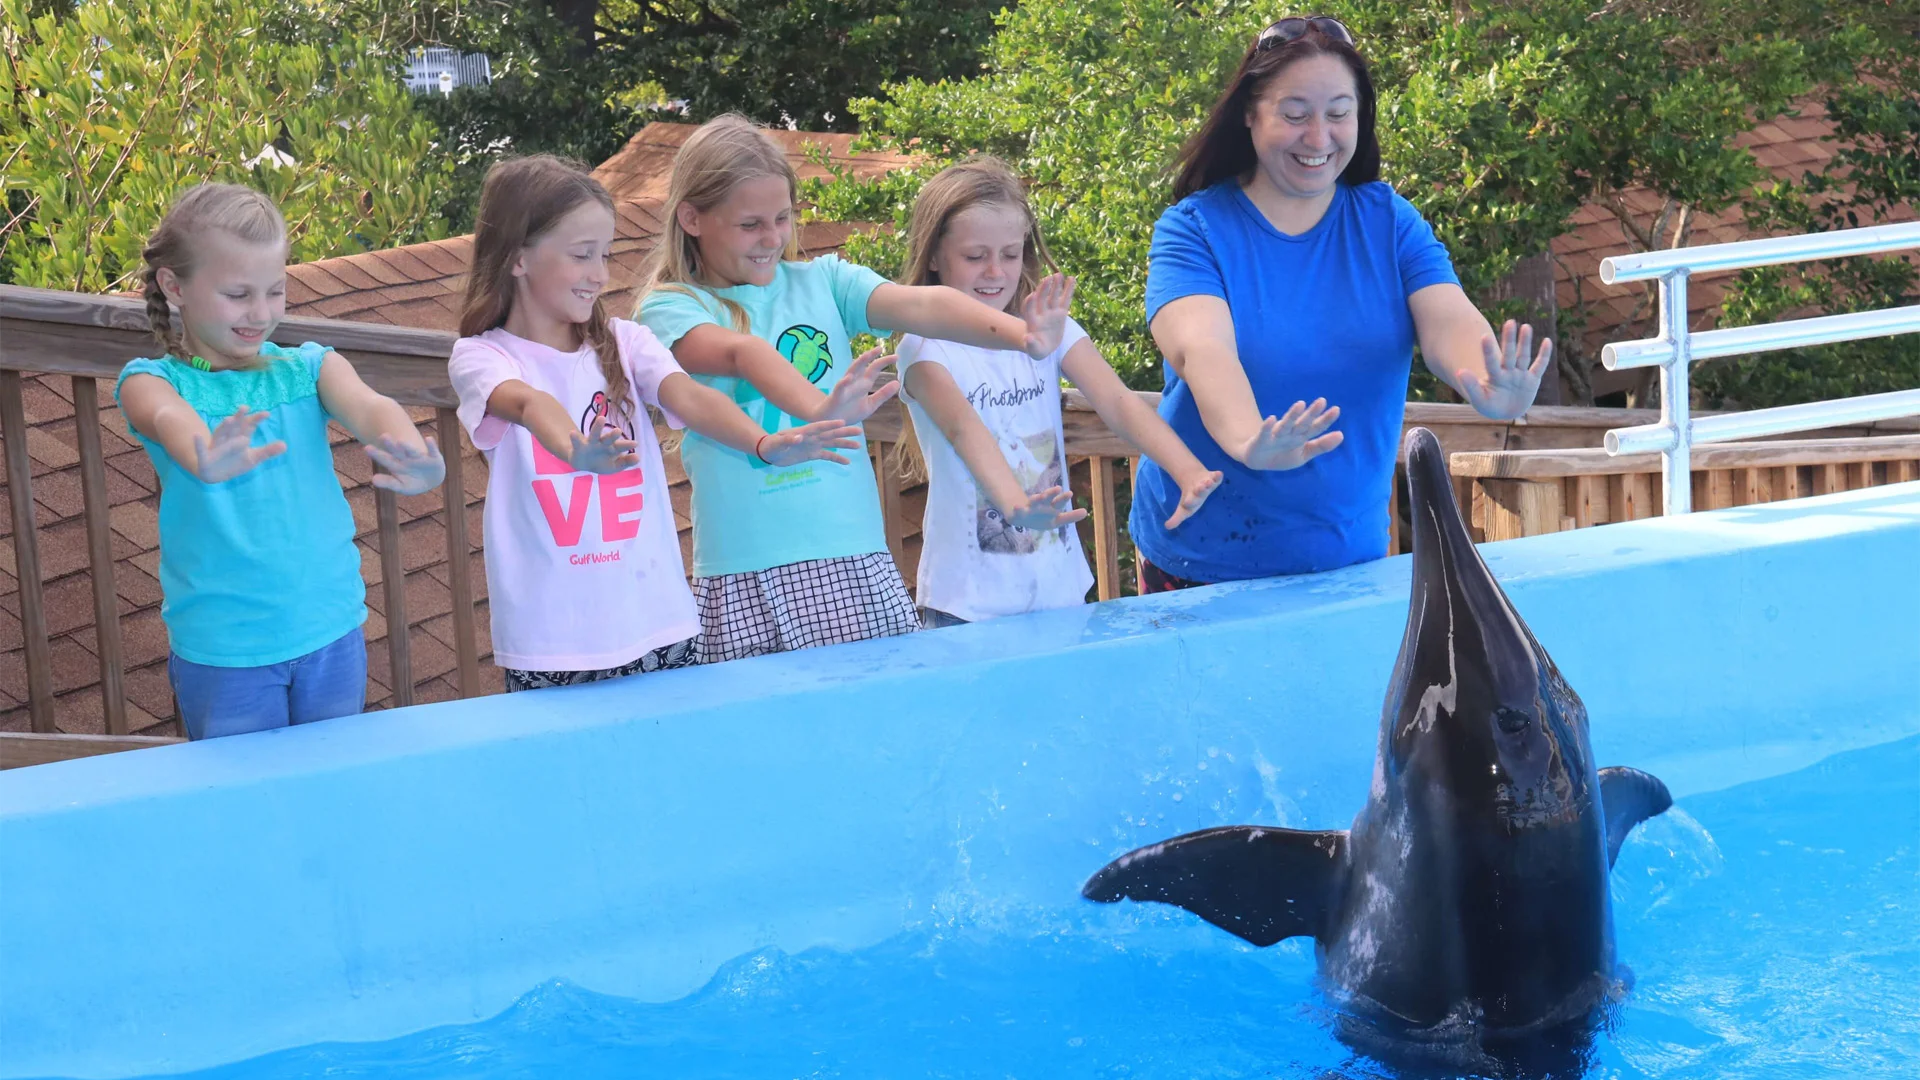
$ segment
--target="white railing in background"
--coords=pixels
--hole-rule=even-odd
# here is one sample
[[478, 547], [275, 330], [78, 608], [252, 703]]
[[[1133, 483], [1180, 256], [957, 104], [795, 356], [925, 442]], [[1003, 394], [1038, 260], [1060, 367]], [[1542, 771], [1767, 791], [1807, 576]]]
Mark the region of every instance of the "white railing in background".
[[1665, 483], [1663, 514], [1683, 514], [1692, 510], [1691, 446], [1920, 414], [1920, 389], [1736, 413], [1693, 420], [1689, 411], [1690, 365], [1697, 360], [1920, 332], [1920, 305], [1694, 333], [1688, 327], [1687, 285], [1691, 275], [1790, 263], [1869, 255], [1920, 248], [1920, 222], [1614, 256], [1601, 262], [1600, 277], [1607, 285], [1654, 279], [1659, 283], [1659, 337], [1606, 345], [1601, 358], [1606, 370], [1652, 367], [1661, 368], [1661, 419], [1658, 423], [1610, 430], [1604, 441], [1609, 454], [1661, 453]]

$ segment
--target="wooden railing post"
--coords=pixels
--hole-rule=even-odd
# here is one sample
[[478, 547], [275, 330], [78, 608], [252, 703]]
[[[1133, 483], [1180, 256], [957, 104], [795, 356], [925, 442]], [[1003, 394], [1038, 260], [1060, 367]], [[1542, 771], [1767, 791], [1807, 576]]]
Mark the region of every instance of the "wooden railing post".
[[0, 370], [0, 441], [4, 441], [16, 571], [19, 583], [22, 628], [28, 680], [30, 724], [34, 732], [49, 733], [54, 731], [52, 670], [31, 488], [31, 468], [20, 373], [12, 370]]
[[410, 661], [409, 627], [406, 614], [406, 589], [396, 497], [386, 490], [375, 488], [375, 497], [383, 581], [388, 652], [390, 664], [390, 687], [393, 707], [398, 708], [413, 704], [414, 689]]
[[[1144, 569], [1145, 561], [1139, 550], [1137, 543], [1132, 543], [1135, 565], [1136, 595], [1145, 595], [1147, 591], [1145, 586]], [[1130, 459], [1130, 491], [1138, 491], [1138, 479], [1143, 458], [1139, 456], [1135, 456]]]
[[71, 381], [74, 399], [76, 431], [82, 476], [84, 524], [88, 540], [102, 701], [106, 732], [110, 735], [129, 734], [124, 689], [124, 666], [119, 628], [118, 597], [112, 553], [109, 512], [100, 431], [96, 379], [89, 377], [73, 377]]
[[1110, 600], [1119, 597], [1118, 540], [1114, 458], [1094, 455], [1090, 460], [1092, 517], [1094, 522], [1096, 594], [1099, 600]]
[[898, 473], [899, 452], [896, 444], [874, 440], [869, 440], [873, 466], [880, 499], [886, 543], [897, 566], [905, 568], [905, 539], [900, 518], [901, 512], [901, 497]]
[[451, 598], [459, 693], [463, 698], [477, 696], [480, 692], [476, 625], [470, 567], [471, 548], [467, 529], [461, 430], [455, 410], [442, 408], [437, 411], [438, 441], [447, 467], [443, 488], [446, 519], [449, 587]]

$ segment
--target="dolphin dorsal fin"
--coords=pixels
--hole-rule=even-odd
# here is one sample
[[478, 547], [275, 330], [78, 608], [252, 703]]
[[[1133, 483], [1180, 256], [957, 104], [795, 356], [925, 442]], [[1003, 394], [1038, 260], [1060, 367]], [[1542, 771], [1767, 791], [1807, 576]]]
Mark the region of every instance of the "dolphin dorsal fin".
[[1672, 798], [1663, 782], [1648, 773], [1625, 767], [1611, 767], [1599, 771], [1600, 802], [1606, 825], [1609, 868], [1613, 865], [1628, 834], [1636, 825], [1667, 810], [1672, 804]]
[[1256, 826], [1232, 826], [1193, 832], [1122, 855], [1087, 881], [1081, 893], [1088, 899], [1110, 904], [1124, 898], [1165, 903], [1183, 908], [1256, 945], [1267, 946], [1294, 935], [1318, 936], [1328, 921], [1346, 859], [1347, 832], [1308, 832]]

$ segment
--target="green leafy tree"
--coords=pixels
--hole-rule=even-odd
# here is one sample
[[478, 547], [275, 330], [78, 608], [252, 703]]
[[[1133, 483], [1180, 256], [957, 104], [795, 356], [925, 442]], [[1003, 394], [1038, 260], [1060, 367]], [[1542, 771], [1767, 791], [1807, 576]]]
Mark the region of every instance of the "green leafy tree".
[[604, 42], [623, 53], [634, 81], [658, 84], [670, 97], [686, 101], [689, 114], [699, 120], [738, 110], [761, 122], [807, 130], [853, 131], [848, 101], [879, 93], [884, 84], [910, 79], [933, 81], [978, 74], [980, 51], [994, 29], [993, 16], [1007, 0], [608, 0], [599, 14]]
[[415, 99], [415, 110], [434, 122], [437, 149], [454, 170], [441, 210], [451, 230], [470, 231], [485, 170], [502, 156], [550, 152], [596, 165], [614, 153], [641, 126], [664, 113], [664, 90], [637, 77], [633, 59], [621, 44], [599, 37], [583, 42], [577, 20], [593, 16], [592, 9], [578, 6], [557, 12], [550, 5], [499, 0], [297, 0], [268, 31], [288, 42], [328, 40], [351, 34], [397, 65], [417, 48], [445, 47], [489, 57], [491, 85], [459, 88], [450, 94], [428, 93]]
[[[1909, 51], [1890, 46], [1870, 57], [1859, 80], [1835, 87], [1824, 97], [1825, 112], [1835, 126], [1828, 163], [1794, 181], [1767, 185], [1747, 206], [1750, 227], [1771, 234], [1799, 234], [1869, 226], [1910, 217], [1920, 202], [1920, 68]], [[1920, 336], [1911, 335], [1707, 362], [1699, 368], [1695, 383], [1705, 403], [1714, 407], [1762, 407], [1920, 387]], [[1893, 257], [1852, 259], [1745, 271], [1722, 305], [1722, 325], [1745, 325], [1785, 318], [1886, 309], [1920, 303], [1920, 274], [1912, 252]]]
[[304, 260], [408, 242], [440, 234], [439, 206], [445, 171], [432, 154], [432, 127], [415, 112], [395, 72], [351, 36], [324, 47], [272, 41], [256, 30], [268, 20], [260, 0], [90, 0], [66, 16], [29, 13], [29, 0], [0, 0], [0, 90], [11, 98], [0, 114], [0, 178], [9, 211], [0, 224], [0, 273], [19, 283], [89, 292], [125, 287], [138, 271], [143, 242], [177, 192], [193, 183], [215, 180], [252, 184], [272, 196], [288, 219], [293, 259]]
[[[1453, 253], [1467, 291], [1495, 318], [1519, 313], [1501, 288], [1521, 260], [1543, 254], [1584, 202], [1614, 205], [1629, 187], [1647, 186], [1670, 200], [1669, 225], [1736, 202], [1763, 174], [1735, 138], [1829, 76], [1860, 38], [1814, 5], [1791, 0], [1784, 12], [1754, 4], [1740, 17], [1670, 5], [1529, 0], [1477, 7], [1440, 0], [1329, 0], [1326, 9], [1352, 26], [1375, 72], [1386, 178], [1424, 213]], [[1134, 386], [1158, 386], [1158, 359], [1141, 317], [1151, 225], [1170, 200], [1169, 166], [1179, 145], [1198, 125], [1250, 38], [1275, 15], [1270, 5], [1230, 0], [1029, 0], [1002, 18], [981, 78], [943, 82], [911, 80], [852, 106], [871, 137], [924, 154], [927, 169], [874, 182], [838, 180], [815, 194], [823, 216], [904, 223], [911, 196], [926, 173], [970, 152], [987, 151], [1009, 158], [1027, 176], [1051, 246], [1083, 283], [1077, 314]], [[877, 265], [898, 265], [898, 233], [857, 241], [856, 253]], [[1584, 387], [1592, 359], [1576, 339], [1561, 355], [1576, 392]], [[1416, 397], [1438, 392], [1422, 372], [1412, 387]], [[1831, 30], [1810, 46], [1805, 29]]]

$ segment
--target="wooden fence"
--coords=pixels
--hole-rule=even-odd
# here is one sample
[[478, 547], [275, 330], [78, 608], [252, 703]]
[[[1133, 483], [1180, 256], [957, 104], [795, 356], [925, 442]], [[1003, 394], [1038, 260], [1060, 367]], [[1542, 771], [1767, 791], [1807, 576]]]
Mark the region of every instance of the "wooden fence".
[[[6, 465], [30, 733], [0, 733], [0, 768], [173, 741], [130, 734], [101, 441], [100, 391], [129, 359], [152, 351], [145, 308], [129, 299], [0, 286], [0, 434]], [[1487, 420], [1463, 405], [1409, 404], [1405, 423], [1431, 428], [1455, 460], [1456, 492], [1471, 513], [1476, 538], [1494, 539], [1649, 515], [1658, 504], [1657, 479], [1649, 486], [1639, 462], [1609, 464], [1598, 447], [1607, 428], [1651, 421], [1648, 411], [1543, 407], [1514, 422]], [[71, 379], [104, 734], [76, 735], [56, 731], [52, 672], [22, 383], [25, 374]], [[451, 681], [462, 698], [482, 693], [470, 535], [461, 433], [444, 364], [454, 338], [444, 332], [291, 317], [274, 334], [279, 342], [326, 341], [351, 361], [370, 386], [410, 407], [429, 410], [449, 467], [441, 498], [455, 660]], [[1831, 489], [1836, 475], [1879, 481], [1912, 477], [1918, 437], [1820, 447], [1810, 444], [1699, 449], [1695, 457], [1708, 489], [1702, 507], [1785, 497]], [[1138, 450], [1107, 429], [1076, 390], [1067, 392], [1065, 410], [1066, 448], [1079, 502], [1092, 508], [1088, 527], [1098, 599], [1111, 599], [1127, 592], [1120, 573], [1128, 555], [1119, 485], [1138, 466]], [[395, 707], [414, 703], [406, 568], [402, 565], [401, 520], [394, 496], [377, 491], [375, 537], [386, 637], [384, 657]], [[911, 578], [925, 490], [900, 481], [893, 466], [903, 410], [892, 402], [866, 424], [886, 515], [889, 548]], [[1389, 544], [1399, 551], [1401, 524], [1396, 500]], [[1920, 433], [1920, 423], [1878, 428]], [[1874, 432], [1863, 428], [1830, 433], [1863, 437]], [[1729, 483], [1747, 494], [1720, 497]]]
[[[1488, 540], [1501, 540], [1657, 516], [1665, 495], [1659, 454], [1609, 457], [1603, 448], [1455, 453], [1450, 460], [1453, 476], [1470, 480], [1472, 505]], [[1693, 503], [1698, 510], [1723, 509], [1920, 479], [1920, 434], [1859, 438], [1805, 439], [1699, 445], [1691, 452]]]

